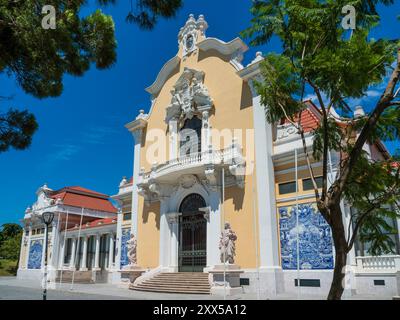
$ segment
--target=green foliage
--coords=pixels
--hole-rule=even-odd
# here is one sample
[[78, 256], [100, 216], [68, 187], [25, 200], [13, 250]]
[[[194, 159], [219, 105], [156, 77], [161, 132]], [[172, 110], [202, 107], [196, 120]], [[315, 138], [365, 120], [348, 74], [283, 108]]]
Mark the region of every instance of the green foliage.
[[[26, 92], [39, 98], [59, 96], [62, 92], [63, 86], [62, 82], [64, 74], [80, 76], [94, 63], [100, 70], [109, 67], [116, 61], [116, 42], [114, 36], [114, 24], [111, 17], [105, 15], [99, 10], [86, 17], [81, 17], [78, 13], [85, 0], [55, 0], [51, 1], [43, 0], [34, 0], [16, 1], [0, 0], [0, 73], [4, 72], [14, 76], [19, 84]], [[42, 6], [52, 4], [56, 9], [56, 29], [43, 29], [41, 24], [44, 16], [41, 12]]]
[[363, 152], [345, 188], [345, 197], [347, 201], [354, 210], [352, 219], [358, 222], [364, 213], [370, 211], [370, 213], [364, 217], [359, 231], [359, 238], [362, 242], [366, 242], [370, 243], [369, 253], [374, 255], [390, 253], [394, 253], [395, 244], [389, 234], [397, 234], [397, 229], [387, 222], [390, 220], [396, 220], [400, 215], [393, 210], [398, 204], [400, 186], [399, 169], [393, 167], [393, 163], [399, 159], [393, 158], [386, 161], [372, 162], [368, 157], [367, 153]]
[[38, 127], [36, 120], [34, 115], [30, 113], [26, 110], [20, 111], [14, 109], [10, 109], [6, 114], [0, 114], [0, 152], [6, 151], [11, 147], [20, 150], [26, 149], [31, 143], [33, 134], [34, 134]]
[[[277, 0], [254, 0], [251, 11], [253, 16], [251, 26], [241, 34], [251, 39], [251, 45], [262, 45], [268, 43], [274, 35], [282, 42], [282, 53], [268, 53], [261, 65], [262, 81], [257, 81], [255, 87], [261, 97], [261, 101], [266, 107], [266, 118], [271, 123], [276, 123], [285, 118], [294, 123], [304, 106], [305, 93], [311, 93], [320, 98], [317, 105], [321, 111], [322, 120], [317, 129], [313, 131], [313, 156], [316, 161], [327, 161], [323, 151], [329, 150], [337, 151], [343, 161], [353, 150], [357, 134], [366, 125], [369, 115], [357, 119], [349, 112], [354, 106], [348, 106], [349, 98], [359, 98], [365, 96], [370, 87], [382, 83], [395, 59], [399, 44], [398, 40], [374, 39], [370, 37], [371, 30], [379, 24], [380, 18], [376, 9], [377, 4], [391, 5], [393, 1], [355, 0], [357, 1]], [[359, 240], [370, 242], [372, 254], [391, 252], [394, 243], [387, 233], [394, 231], [388, 220], [396, 217], [396, 213], [392, 209], [400, 195], [400, 180], [398, 172], [393, 169], [396, 158], [370, 161], [365, 152], [361, 152], [344, 187], [341, 199], [345, 198], [356, 212], [353, 218], [355, 223], [359, 221]], [[375, 126], [369, 129], [366, 142], [374, 143], [380, 140], [391, 141], [400, 140], [400, 103], [384, 110]], [[357, 15], [357, 29], [351, 32], [343, 29], [341, 23], [344, 16], [341, 9], [346, 5], [354, 5]], [[333, 107], [346, 117], [339, 120], [330, 113]], [[326, 192], [327, 198], [335, 192], [332, 188]], [[344, 166], [341, 162], [339, 170]]]
[[20, 225], [13, 223], [6, 223], [8, 224], [3, 224], [0, 233], [0, 258], [5, 259], [13, 260], [17, 260], [19, 256], [20, 247], [22, 234], [22, 228]]
[[[38, 98], [53, 97], [61, 95], [63, 88], [63, 78], [65, 74], [82, 76], [90, 67], [94, 63], [99, 70], [111, 67], [116, 60], [116, 42], [114, 34], [114, 23], [111, 17], [104, 14], [99, 10], [84, 18], [80, 14], [80, 8], [87, 2], [83, 0], [30, 0], [18, 1], [0, 0], [0, 74], [6, 74], [15, 78], [17, 82], [25, 92]], [[18, 111], [11, 108], [6, 114], [0, 114], [0, 152], [5, 151], [12, 147], [22, 150], [28, 147], [37, 128], [37, 124], [34, 116], [26, 111]], [[42, 29], [42, 20], [45, 16], [42, 12], [43, 5], [53, 5], [56, 10], [56, 29]]]
[[256, 82], [255, 84], [256, 88], [261, 95], [262, 103], [264, 105], [269, 106], [266, 110], [266, 115], [269, 122], [277, 122], [287, 114], [292, 116], [301, 108], [302, 104], [296, 101], [292, 96], [294, 94], [300, 94], [301, 86], [300, 77], [295, 71], [293, 66], [287, 57], [271, 53], [265, 59], [265, 63], [262, 64], [261, 71], [265, 82]]
[[17, 235], [17, 236], [9, 238], [3, 241], [2, 242], [0, 248], [0, 257], [4, 259], [15, 260], [19, 258], [20, 245], [21, 241], [21, 234]]
[[[165, 18], [170, 18], [174, 17], [183, 4], [183, 0], [130, 0], [131, 8], [126, 18], [127, 23], [128, 22], [137, 24], [140, 28], [150, 30], [154, 28], [160, 17]], [[117, 0], [98, 0], [99, 3], [105, 5], [111, 3], [113, 4], [117, 2]], [[133, 5], [134, 1], [136, 3], [135, 10]]]
[[313, 142], [313, 155], [315, 159], [319, 161], [322, 159], [325, 142], [324, 134], [326, 133], [328, 137], [327, 142], [328, 146], [330, 150], [342, 150], [342, 141], [344, 137], [344, 133], [338, 124], [334, 119], [330, 118], [327, 121], [327, 127], [326, 131], [323, 122], [315, 129], [313, 133], [314, 137]]

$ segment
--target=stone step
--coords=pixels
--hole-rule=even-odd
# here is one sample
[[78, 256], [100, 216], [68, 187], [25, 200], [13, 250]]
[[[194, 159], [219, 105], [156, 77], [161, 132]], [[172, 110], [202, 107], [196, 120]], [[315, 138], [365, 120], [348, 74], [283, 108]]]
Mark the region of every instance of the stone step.
[[143, 286], [133, 286], [132, 289], [138, 291], [156, 292], [165, 293], [172, 293], [193, 294], [210, 294], [210, 290], [208, 289], [194, 289], [174, 288], [153, 287]]
[[155, 292], [191, 294], [210, 294], [210, 287], [207, 273], [160, 273], [151, 278], [146, 280], [139, 284], [130, 286], [130, 289], [141, 291]]
[[165, 283], [155, 282], [150, 280], [142, 283], [139, 285], [147, 286], [147, 285], [151, 286], [170, 287], [192, 288], [206, 288], [210, 289], [210, 286], [207, 284], [194, 284], [196, 285], [190, 284], [179, 284], [179, 285], [175, 283]]
[[155, 281], [162, 283], [170, 282], [171, 283], [179, 283], [186, 284], [184, 283], [195, 284], [201, 284], [208, 283], [208, 279], [202, 280], [183, 279], [178, 279], [180, 280], [174, 279], [167, 279], [153, 278], [150, 280]]
[[208, 274], [207, 276], [195, 276], [187, 275], [189, 276], [182, 275], [178, 276], [172, 275], [174, 276], [162, 275], [156, 275], [156, 277], [158, 277], [162, 278], [162, 277], [174, 279], [184, 278], [187, 279], [206, 279], [208, 278]]

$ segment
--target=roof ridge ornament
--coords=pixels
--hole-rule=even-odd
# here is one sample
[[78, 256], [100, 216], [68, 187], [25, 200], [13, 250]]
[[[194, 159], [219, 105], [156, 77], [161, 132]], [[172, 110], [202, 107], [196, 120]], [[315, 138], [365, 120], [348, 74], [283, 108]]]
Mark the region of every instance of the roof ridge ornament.
[[180, 30], [178, 37], [178, 41], [179, 45], [182, 45], [183, 51], [182, 57], [184, 57], [197, 49], [196, 45], [198, 41], [199, 35], [204, 36], [206, 31], [208, 28], [208, 24], [205, 20], [203, 15], [199, 15], [198, 19], [196, 20], [193, 14], [190, 14], [188, 19], [185, 24]]

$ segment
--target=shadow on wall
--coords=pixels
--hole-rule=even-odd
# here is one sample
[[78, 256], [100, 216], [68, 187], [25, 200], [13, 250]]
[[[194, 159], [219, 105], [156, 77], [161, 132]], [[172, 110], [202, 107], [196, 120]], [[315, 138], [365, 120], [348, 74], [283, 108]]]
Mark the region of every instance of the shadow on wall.
[[242, 86], [242, 90], [240, 106], [240, 110], [242, 110], [252, 106], [253, 105], [252, 94], [249, 84], [244, 81], [243, 80]]
[[142, 218], [142, 222], [143, 224], [147, 224], [149, 220], [150, 217], [152, 216], [156, 225], [157, 230], [160, 230], [160, 213], [159, 215], [160, 209], [160, 202], [154, 202], [156, 203], [152, 203], [148, 206], [144, 204], [143, 203]]
[[236, 186], [234, 187], [230, 187], [225, 189], [225, 201], [229, 199], [232, 199], [234, 206], [234, 210], [237, 211], [241, 210], [243, 208], [243, 204], [245, 192], [245, 189], [242, 189]]

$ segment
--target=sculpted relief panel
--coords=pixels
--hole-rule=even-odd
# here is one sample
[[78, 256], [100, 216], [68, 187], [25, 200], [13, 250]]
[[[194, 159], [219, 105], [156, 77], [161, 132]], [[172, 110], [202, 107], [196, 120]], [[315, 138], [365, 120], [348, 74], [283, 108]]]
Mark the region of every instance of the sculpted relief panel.
[[213, 101], [210, 96], [208, 90], [204, 84], [204, 72], [188, 68], [185, 68], [184, 71], [176, 83], [173, 90], [171, 90], [172, 99], [170, 104], [166, 110], [167, 115], [165, 120], [168, 124], [171, 119], [179, 120], [192, 119], [194, 115], [210, 109], [213, 105]]

